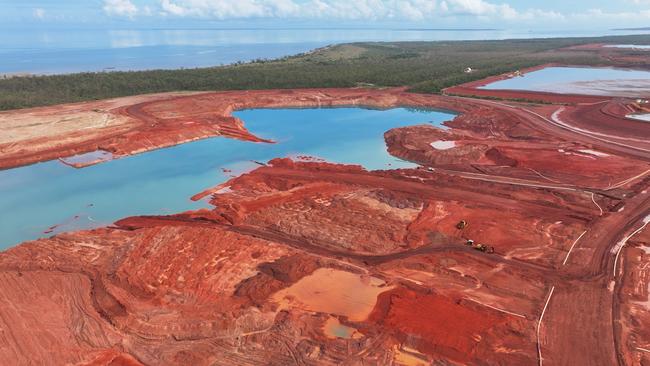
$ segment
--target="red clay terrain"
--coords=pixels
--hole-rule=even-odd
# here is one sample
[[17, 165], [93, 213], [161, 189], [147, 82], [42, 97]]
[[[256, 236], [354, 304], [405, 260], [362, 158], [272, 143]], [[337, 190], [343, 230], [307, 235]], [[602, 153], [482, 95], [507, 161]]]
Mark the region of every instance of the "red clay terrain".
[[[205, 137], [220, 136], [258, 141], [231, 112], [243, 108], [296, 106], [364, 105], [378, 107], [408, 106], [452, 109], [461, 113], [443, 129], [425, 125], [388, 130], [384, 136], [391, 155], [420, 164], [418, 169], [367, 171], [359, 166], [333, 164], [302, 156], [298, 161], [281, 157], [194, 197], [208, 198], [212, 208], [170, 215], [125, 218], [106, 228], [62, 234], [19, 245], [0, 254], [0, 364], [129, 365], [647, 365], [650, 361], [650, 230], [650, 126], [624, 117], [639, 108], [628, 99], [536, 95], [532, 99], [563, 104], [539, 104], [414, 94], [395, 88], [249, 91], [157, 95], [0, 113], [0, 120], [16, 121], [1, 146], [0, 166], [5, 168], [102, 150], [117, 158]], [[83, 131], [77, 128], [88, 117], [94, 123]], [[102, 163], [94, 158], [71, 165]]]

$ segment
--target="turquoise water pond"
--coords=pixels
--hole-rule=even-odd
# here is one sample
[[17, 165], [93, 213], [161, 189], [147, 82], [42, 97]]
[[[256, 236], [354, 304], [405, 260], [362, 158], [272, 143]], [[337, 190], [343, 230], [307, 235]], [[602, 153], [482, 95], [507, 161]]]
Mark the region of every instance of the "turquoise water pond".
[[[273, 158], [301, 155], [316, 156], [333, 162], [361, 164], [368, 169], [387, 169], [414, 166], [388, 155], [382, 133], [392, 128], [427, 123], [438, 125], [453, 118], [454, 114], [437, 111], [425, 111], [400, 108], [381, 110], [348, 107], [313, 109], [260, 109], [239, 111], [233, 114], [243, 120], [250, 131], [259, 136], [276, 140], [276, 144], [254, 143], [224, 138], [212, 138], [111, 161], [81, 169], [72, 168], [57, 161], [52, 161], [0, 172], [0, 251], [18, 243], [61, 232], [108, 225], [120, 218], [136, 215], [170, 214], [208, 206], [205, 201], [191, 202], [190, 196], [228, 180], [231, 174], [237, 174], [256, 167], [255, 161], [265, 162]], [[222, 168], [229, 169], [234, 173], [223, 173]], [[44, 233], [55, 225], [52, 232]]]

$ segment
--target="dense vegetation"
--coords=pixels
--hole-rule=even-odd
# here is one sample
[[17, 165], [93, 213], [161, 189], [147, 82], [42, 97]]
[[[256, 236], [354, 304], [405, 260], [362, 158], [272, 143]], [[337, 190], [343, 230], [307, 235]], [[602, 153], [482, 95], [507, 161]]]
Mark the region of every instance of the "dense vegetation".
[[[194, 69], [88, 73], [61, 75], [5, 78], [0, 81], [0, 110], [12, 109], [157, 92], [184, 90], [224, 90], [321, 87], [388, 86], [409, 86], [412, 91], [435, 93], [446, 87], [513, 70], [550, 62], [561, 62], [573, 64], [607, 64], [608, 60], [598, 59], [583, 52], [553, 51], [559, 48], [592, 42], [650, 44], [650, 36], [624, 36], [619, 37], [546, 39], [491, 41], [433, 42], [372, 43], [353, 43], [324, 48], [310, 53], [270, 61], [263, 60], [220, 67]], [[467, 66], [477, 71], [470, 74], [463, 73]]]

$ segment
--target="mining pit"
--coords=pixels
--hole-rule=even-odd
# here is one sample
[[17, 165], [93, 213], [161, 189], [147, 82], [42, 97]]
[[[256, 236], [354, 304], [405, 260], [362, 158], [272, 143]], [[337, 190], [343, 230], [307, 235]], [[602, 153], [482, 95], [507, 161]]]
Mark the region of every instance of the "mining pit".
[[[314, 159], [278, 157], [193, 197], [210, 201], [207, 208], [166, 215], [128, 217], [102, 228], [62, 233], [16, 246], [0, 253], [0, 364], [133, 365], [416, 365], [420, 364], [479, 365], [642, 365], [650, 363], [650, 266], [650, 233], [645, 227], [650, 220], [650, 124], [626, 118], [635, 108], [632, 98], [476, 89], [502, 76], [447, 89], [447, 95], [416, 95], [401, 88], [238, 91], [152, 95], [0, 113], [0, 122], [10, 126], [0, 142], [0, 167], [7, 169], [60, 158], [77, 167], [103, 163], [105, 155], [117, 160], [194, 140], [218, 136], [262, 143], [272, 143], [246, 130], [246, 122], [231, 116], [233, 111], [250, 108], [347, 106], [436, 108], [460, 113], [442, 129], [429, 124], [386, 130], [385, 142], [391, 155], [415, 164], [418, 168], [375, 170]], [[617, 51], [594, 45], [586, 50], [614, 55]], [[519, 101], [479, 99], [475, 96], [512, 97]]]

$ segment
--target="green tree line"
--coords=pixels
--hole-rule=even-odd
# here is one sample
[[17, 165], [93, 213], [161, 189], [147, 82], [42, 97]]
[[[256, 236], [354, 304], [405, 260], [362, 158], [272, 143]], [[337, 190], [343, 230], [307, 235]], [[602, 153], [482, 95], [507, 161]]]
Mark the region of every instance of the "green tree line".
[[[514, 70], [550, 62], [589, 65], [609, 65], [609, 60], [594, 58], [592, 54], [579, 51], [562, 50], [566, 47], [589, 43], [617, 43], [650, 44], [650, 36], [625, 36], [621, 37], [538, 39], [524, 40], [435, 42], [352, 43], [327, 47], [307, 53], [275, 60], [258, 60], [225, 66], [193, 69], [82, 73], [58, 75], [19, 77], [6, 77], [0, 80], [0, 110], [5, 110], [92, 100], [157, 92], [295, 88], [373, 86], [378, 87], [409, 86], [413, 92], [436, 93], [447, 87]], [[463, 72], [467, 66], [476, 71], [470, 73]]]

